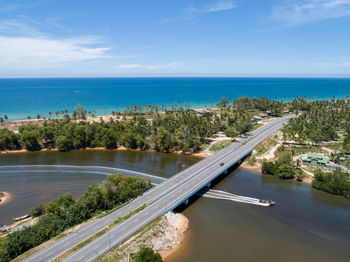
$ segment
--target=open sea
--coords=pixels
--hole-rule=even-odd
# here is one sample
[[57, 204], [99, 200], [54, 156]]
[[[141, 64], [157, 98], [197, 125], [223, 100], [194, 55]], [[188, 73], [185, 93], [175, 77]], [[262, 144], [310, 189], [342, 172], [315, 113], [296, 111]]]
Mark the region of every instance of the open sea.
[[241, 96], [276, 98], [282, 100], [291, 100], [297, 96], [313, 97], [315, 99], [327, 99], [331, 97], [341, 98], [350, 93], [350, 78], [238, 78], [196, 78], [189, 78], [64, 78], [0, 79], [0, 116], [7, 114], [10, 120], [26, 119], [28, 115], [35, 119], [38, 113], [43, 117], [47, 117], [49, 112], [54, 113], [66, 109], [71, 113], [77, 104], [81, 104], [89, 111], [95, 110], [98, 115], [109, 114], [112, 110], [121, 112], [124, 107], [132, 105], [162, 105], [172, 104], [176, 102], [187, 103], [192, 107], [212, 106], [212, 102], [218, 102], [221, 97], [234, 98]]

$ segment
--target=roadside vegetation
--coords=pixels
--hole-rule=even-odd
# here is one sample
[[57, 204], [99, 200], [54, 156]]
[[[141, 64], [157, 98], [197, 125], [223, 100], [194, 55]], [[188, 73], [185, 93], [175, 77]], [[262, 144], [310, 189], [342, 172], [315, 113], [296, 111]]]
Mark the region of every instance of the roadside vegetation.
[[118, 174], [108, 176], [101, 186], [94, 184], [90, 186], [80, 199], [76, 200], [69, 193], [61, 195], [57, 198], [44, 205], [38, 204], [33, 207], [30, 211], [31, 216], [40, 218], [35, 225], [26, 228], [20, 231], [13, 232], [5, 237], [0, 238], [0, 262], [9, 261], [14, 258], [32, 248], [58, 235], [67, 229], [83, 222], [99, 214], [103, 211], [119, 206], [127, 201], [140, 195], [151, 187], [151, 182], [147, 179], [128, 176], [123, 176]]
[[131, 261], [134, 262], [161, 262], [163, 261], [159, 253], [154, 251], [152, 248], [141, 246], [139, 251], [135, 253], [131, 254]]
[[224, 140], [226, 141], [221, 141], [214, 144], [209, 148], [209, 151], [218, 151], [229, 146], [232, 142], [232, 140]]

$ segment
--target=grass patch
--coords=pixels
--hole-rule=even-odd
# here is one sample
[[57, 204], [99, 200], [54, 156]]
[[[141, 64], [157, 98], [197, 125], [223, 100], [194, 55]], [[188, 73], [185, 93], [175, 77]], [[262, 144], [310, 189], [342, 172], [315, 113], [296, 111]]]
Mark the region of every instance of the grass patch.
[[209, 151], [217, 151], [227, 147], [230, 145], [231, 145], [232, 141], [233, 140], [224, 140], [226, 141], [221, 141], [214, 144], [209, 148]]
[[[290, 147], [284, 147], [284, 149], [290, 151], [294, 151], [294, 155], [298, 155], [311, 152], [321, 153], [319, 152], [323, 150], [320, 147], [316, 146], [294, 146]], [[279, 150], [278, 149], [276, 153], [278, 154]]]
[[274, 137], [273, 139], [266, 139], [256, 146], [255, 149], [256, 153], [253, 155], [258, 156], [259, 156], [265, 153], [277, 144], [277, 138]]
[[248, 132], [251, 132], [257, 129], [262, 126], [264, 125], [260, 123], [256, 125], [251, 128]]
[[328, 144], [324, 144], [323, 146], [332, 150], [337, 150], [344, 144], [341, 142], [334, 142], [336, 143]]
[[209, 144], [202, 144], [201, 146], [201, 150], [204, 150], [208, 148], [209, 146]]
[[147, 205], [143, 205], [126, 215], [122, 217], [120, 217], [115, 221], [109, 225], [105, 228], [96, 233], [92, 236], [86, 239], [63, 254], [52, 261], [53, 262], [57, 262], [61, 261], [70, 255], [83, 247], [94, 240], [102, 235], [112, 228], [128, 219], [129, 218], [142, 210], [147, 207]]

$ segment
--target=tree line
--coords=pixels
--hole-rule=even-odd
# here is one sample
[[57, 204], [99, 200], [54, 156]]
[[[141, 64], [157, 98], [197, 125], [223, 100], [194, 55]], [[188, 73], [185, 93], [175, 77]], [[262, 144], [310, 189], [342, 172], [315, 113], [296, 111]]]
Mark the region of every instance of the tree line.
[[194, 153], [200, 151], [202, 145], [207, 142], [207, 138], [211, 137], [219, 131], [225, 132], [227, 136], [234, 137], [250, 130], [256, 122], [252, 117], [256, 113], [266, 110], [273, 112], [281, 112], [284, 102], [275, 101], [265, 98], [255, 98], [241, 97], [235, 100], [222, 98], [218, 105], [220, 109], [201, 116], [190, 108], [174, 106], [169, 111], [165, 106], [164, 111], [160, 111], [159, 107], [149, 106], [139, 107], [133, 106], [127, 109], [120, 115], [122, 119], [114, 117], [108, 121], [90, 122], [86, 120], [86, 111], [82, 106], [78, 106], [72, 116], [65, 114], [63, 118], [44, 121], [42, 125], [32, 124], [25, 124], [19, 127], [18, 134], [6, 129], [0, 129], [0, 150], [14, 150], [23, 148], [34, 152], [43, 148], [56, 148], [63, 151], [75, 149], [103, 147], [109, 149], [114, 149], [121, 146], [131, 149], [137, 149], [144, 150], [153, 149], [160, 152], [168, 152], [181, 151], [185, 153]]
[[69, 193], [61, 195], [57, 198], [44, 205], [37, 204], [29, 211], [31, 216], [39, 218], [38, 222], [32, 226], [26, 228], [22, 230], [10, 233], [5, 237], [0, 238], [0, 262], [6, 262], [11, 260], [30, 249], [58, 235], [67, 229], [81, 223], [105, 210], [111, 209], [126, 202], [127, 201], [140, 195], [151, 187], [151, 183], [149, 179], [140, 178], [128, 176], [123, 176], [119, 174], [108, 175], [102, 185], [92, 184], [80, 199], [76, 200]]
[[315, 173], [315, 177], [312, 183], [312, 186], [317, 189], [320, 190], [333, 194], [345, 196], [346, 198], [350, 199], [350, 174], [343, 172], [339, 169], [329, 173], [330, 172], [324, 173], [321, 169], [317, 169]]
[[346, 134], [350, 132], [350, 106], [349, 95], [345, 98], [341, 99], [321, 100], [317, 101], [307, 101], [303, 99], [296, 99], [291, 104], [292, 107], [296, 112], [301, 113], [298, 118], [292, 119], [290, 120], [288, 125], [282, 130], [286, 139], [293, 140], [300, 143], [311, 142], [315, 144], [328, 141], [333, 141], [339, 139], [339, 132], [341, 131]]

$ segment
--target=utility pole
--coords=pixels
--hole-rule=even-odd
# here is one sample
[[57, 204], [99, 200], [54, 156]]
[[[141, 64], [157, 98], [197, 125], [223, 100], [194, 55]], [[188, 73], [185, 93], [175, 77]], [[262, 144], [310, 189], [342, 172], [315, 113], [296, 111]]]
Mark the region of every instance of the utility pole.
[[111, 244], [110, 235], [110, 230], [109, 232], [109, 248], [111, 248]]

